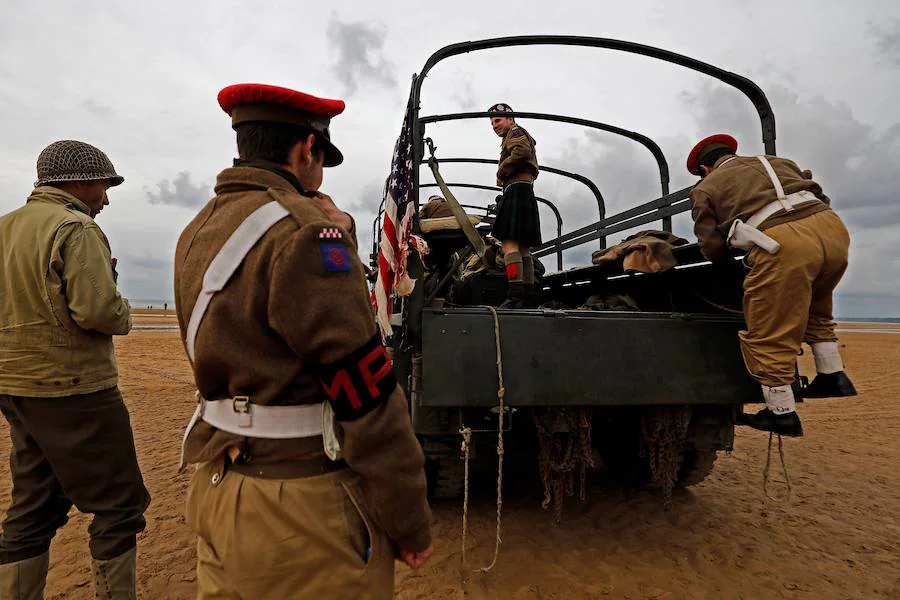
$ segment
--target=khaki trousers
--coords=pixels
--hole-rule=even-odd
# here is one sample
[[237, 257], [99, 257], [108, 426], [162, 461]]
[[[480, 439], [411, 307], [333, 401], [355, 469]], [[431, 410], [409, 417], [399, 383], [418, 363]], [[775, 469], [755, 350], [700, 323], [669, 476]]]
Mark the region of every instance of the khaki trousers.
[[744, 313], [748, 329], [739, 333], [744, 361], [751, 376], [763, 385], [771, 387], [792, 384], [795, 374], [796, 358], [804, 341], [811, 343], [836, 341], [832, 311], [832, 294], [848, 266], [849, 233], [835, 211], [826, 210], [798, 220], [771, 227], [764, 232], [782, 245], [778, 253], [770, 254], [756, 246], [744, 258], [750, 270], [744, 281]]
[[[361, 493], [358, 474], [348, 469], [312, 477], [288, 479], [261, 479], [226, 470], [221, 478], [216, 476], [219, 471], [214, 463], [205, 463], [199, 467], [190, 484], [187, 503], [187, 524], [198, 535], [197, 596], [200, 600], [239, 599], [309, 599], [320, 600], [367, 599], [378, 600], [392, 598], [394, 593], [394, 556], [390, 540], [375, 523]], [[370, 546], [372, 555], [366, 560], [366, 551]]]

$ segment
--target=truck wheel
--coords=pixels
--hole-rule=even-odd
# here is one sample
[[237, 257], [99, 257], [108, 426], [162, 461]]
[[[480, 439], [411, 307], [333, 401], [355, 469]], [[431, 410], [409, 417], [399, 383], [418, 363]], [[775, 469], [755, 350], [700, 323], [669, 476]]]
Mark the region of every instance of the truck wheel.
[[464, 462], [456, 457], [443, 457], [439, 458], [429, 458], [426, 462], [426, 473], [428, 481], [429, 497], [436, 501], [458, 500], [462, 498], [464, 490], [464, 481], [465, 469]]
[[717, 451], [713, 450], [699, 450], [691, 448], [683, 451], [683, 457], [676, 486], [680, 488], [696, 485], [703, 481], [712, 471], [717, 457]]

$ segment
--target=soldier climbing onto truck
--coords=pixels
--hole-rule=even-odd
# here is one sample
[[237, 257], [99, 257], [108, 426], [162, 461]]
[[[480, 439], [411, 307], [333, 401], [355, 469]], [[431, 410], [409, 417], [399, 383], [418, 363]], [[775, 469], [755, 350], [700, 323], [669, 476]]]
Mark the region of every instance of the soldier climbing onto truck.
[[797, 357], [805, 340], [812, 348], [818, 376], [800, 392], [803, 397], [814, 398], [856, 396], [856, 390], [844, 370], [837, 342], [832, 312], [832, 294], [848, 266], [849, 233], [830, 205], [830, 200], [808, 170], [803, 172], [792, 160], [769, 156], [737, 157], [737, 140], [728, 134], [716, 134], [699, 141], [689, 153], [687, 171], [702, 178], [690, 193], [695, 231], [704, 256], [715, 263], [732, 261], [728, 246], [748, 250], [743, 260], [748, 271], [743, 283], [743, 310], [748, 328], [739, 334], [744, 361], [752, 377], [761, 384], [767, 408], [753, 415], [745, 415], [742, 423], [757, 429], [790, 436], [803, 436], [792, 387]]
[[[535, 308], [537, 304], [537, 292], [535, 288], [534, 264], [530, 249], [541, 244], [540, 221], [533, 186], [539, 171], [534, 138], [511, 117], [491, 116], [491, 125], [495, 133], [503, 139], [496, 177], [496, 184], [502, 188], [502, 198], [498, 201], [497, 214], [492, 230], [492, 235], [502, 242], [508, 281], [508, 296], [499, 308]], [[508, 104], [498, 103], [489, 108], [489, 112], [514, 112]]]

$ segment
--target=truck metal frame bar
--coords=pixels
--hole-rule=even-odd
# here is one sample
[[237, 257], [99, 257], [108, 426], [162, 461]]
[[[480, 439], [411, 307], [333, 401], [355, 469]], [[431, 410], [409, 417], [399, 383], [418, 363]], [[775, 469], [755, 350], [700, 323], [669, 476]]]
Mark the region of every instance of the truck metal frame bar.
[[[413, 77], [412, 90], [409, 107], [412, 121], [412, 163], [417, 166], [412, 171], [414, 201], [418, 210], [419, 169], [424, 157], [424, 126], [419, 115], [421, 103], [421, 89], [428, 74], [439, 62], [457, 55], [494, 48], [542, 45], [570, 46], [599, 48], [635, 54], [675, 64], [712, 77], [739, 90], [751, 101], [760, 119], [765, 153], [772, 155], [776, 154], [775, 142], [776, 136], [775, 118], [769, 102], [761, 88], [748, 78], [712, 65], [680, 54], [651, 46], [615, 39], [582, 36], [534, 35], [495, 38], [452, 44], [439, 49], [428, 58], [420, 72]], [[422, 321], [421, 316], [423, 295], [420, 286], [416, 286], [404, 310], [408, 317], [407, 330], [414, 337], [402, 343], [408, 346], [411, 341], [415, 347], [421, 348]], [[598, 238], [602, 240], [607, 233], [601, 224], [587, 227], [588, 231], [563, 244], [577, 245]], [[652, 202], [661, 204], [666, 208], [657, 208], [659, 218], [677, 213], [680, 207], [673, 206], [674, 199], [670, 193]], [[415, 263], [410, 265], [410, 274], [417, 278], [422, 266]], [[682, 194], [686, 190], [681, 190], [674, 195]], [[621, 227], [624, 222], [620, 222], [616, 227]], [[501, 116], [509, 113], [496, 113]]]
[[[741, 91], [753, 104], [760, 118], [765, 152], [774, 156], [776, 132], [774, 113], [769, 102], [761, 88], [748, 78], [693, 58], [656, 47], [616, 39], [581, 36], [535, 35], [503, 37], [457, 43], [446, 46], [433, 53], [427, 60], [420, 73], [414, 77], [412, 98], [413, 122], [413, 163], [419, 165], [425, 156], [422, 142], [424, 134], [425, 118], [435, 119], [435, 116], [422, 118], [419, 115], [422, 85], [429, 72], [440, 62], [448, 58], [462, 54], [495, 48], [540, 45], [590, 47], [606, 49], [640, 55], [678, 65], [711, 76]], [[413, 172], [414, 194], [419, 184], [419, 171], [415, 168]], [[491, 117], [489, 113], [473, 113]], [[541, 113], [519, 113], [536, 115]], [[503, 116], [500, 112], [495, 115]]]
[[534, 255], [540, 257], [556, 251], [561, 251], [569, 249], [599, 238], [605, 240], [608, 235], [634, 228], [659, 219], [672, 216], [690, 210], [691, 206], [689, 199], [690, 187], [687, 187], [647, 203], [642, 204], [612, 216], [563, 235], [558, 240], [551, 240], [532, 250]]
[[[619, 135], [638, 142], [650, 151], [656, 161], [660, 175], [661, 189], [662, 196], [668, 195], [669, 191], [670, 175], [667, 161], [660, 147], [649, 137], [639, 133], [604, 123], [590, 120], [548, 113], [522, 112], [503, 112], [505, 116], [529, 118], [580, 125]], [[491, 117], [499, 113], [486, 111], [448, 114], [427, 116], [420, 119], [421, 123], [426, 124], [447, 121]], [[662, 218], [662, 228], [666, 231], [671, 231], [672, 225], [671, 216]], [[590, 179], [580, 175], [575, 178], [589, 186], [593, 190], [597, 188]], [[548, 167], [540, 169], [559, 174], [564, 174], [571, 177], [575, 175], [563, 172]], [[605, 218], [605, 208], [600, 215], [601, 220]], [[605, 240], [601, 238], [601, 248], [605, 247]]]
[[[563, 176], [577, 181], [588, 187], [596, 200], [598, 208], [598, 214], [600, 219], [604, 219], [606, 215], [605, 201], [599, 189], [593, 181], [583, 175], [557, 168], [544, 165], [540, 165], [539, 170]], [[451, 158], [438, 159], [439, 164], [467, 163], [470, 164], [498, 164], [499, 160], [493, 159], [462, 157], [453, 157]]]
[[[541, 197], [536, 197], [536, 201], [549, 207], [555, 216], [557, 224], [557, 240], [561, 239], [562, 235], [562, 227], [563, 221], [560, 213], [555, 205], [550, 201]], [[499, 192], [502, 188], [495, 186], [490, 186], [478, 184], [460, 183], [446, 183], [447, 187], [454, 187], [492, 191]], [[557, 257], [557, 268], [561, 271], [563, 267], [562, 254], [562, 249], [560, 248], [556, 251]], [[438, 187], [436, 183], [432, 184], [424, 184], [420, 185], [420, 189]], [[486, 207], [479, 207], [474, 205], [460, 204], [464, 207], [486, 210]], [[552, 244], [548, 247], [556, 248], [561, 244]]]
[[[657, 163], [660, 177], [662, 195], [667, 194], [670, 180], [668, 163], [661, 149], [654, 140], [645, 135], [605, 123], [573, 117], [548, 113], [526, 112], [514, 111], [503, 113], [508, 116], [568, 123], [587, 127], [604, 131], [628, 138], [641, 144], [650, 151]], [[492, 117], [499, 113], [485, 112], [470, 112], [435, 115], [421, 117], [419, 121], [423, 124], [435, 123], [445, 121]]]

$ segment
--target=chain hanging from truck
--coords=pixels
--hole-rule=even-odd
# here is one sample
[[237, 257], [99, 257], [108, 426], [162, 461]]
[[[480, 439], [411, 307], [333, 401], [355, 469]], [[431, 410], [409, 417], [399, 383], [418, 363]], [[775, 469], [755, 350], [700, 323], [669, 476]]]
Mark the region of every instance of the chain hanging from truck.
[[587, 495], [586, 471], [595, 468], [591, 438], [591, 409], [583, 407], [571, 408], [548, 408], [541, 412], [537, 409], [532, 413], [540, 444], [539, 469], [544, 491], [542, 506], [545, 509], [553, 502], [555, 520], [558, 524], [562, 518], [563, 495], [574, 496], [575, 488], [575, 474], [577, 469], [579, 482], [579, 503], [585, 503]]
[[640, 456], [648, 460], [652, 483], [662, 489], [665, 507], [670, 506], [672, 490], [677, 479], [683, 456], [682, 451], [691, 417], [691, 410], [689, 406], [659, 406], [647, 407], [641, 414], [641, 441]]

